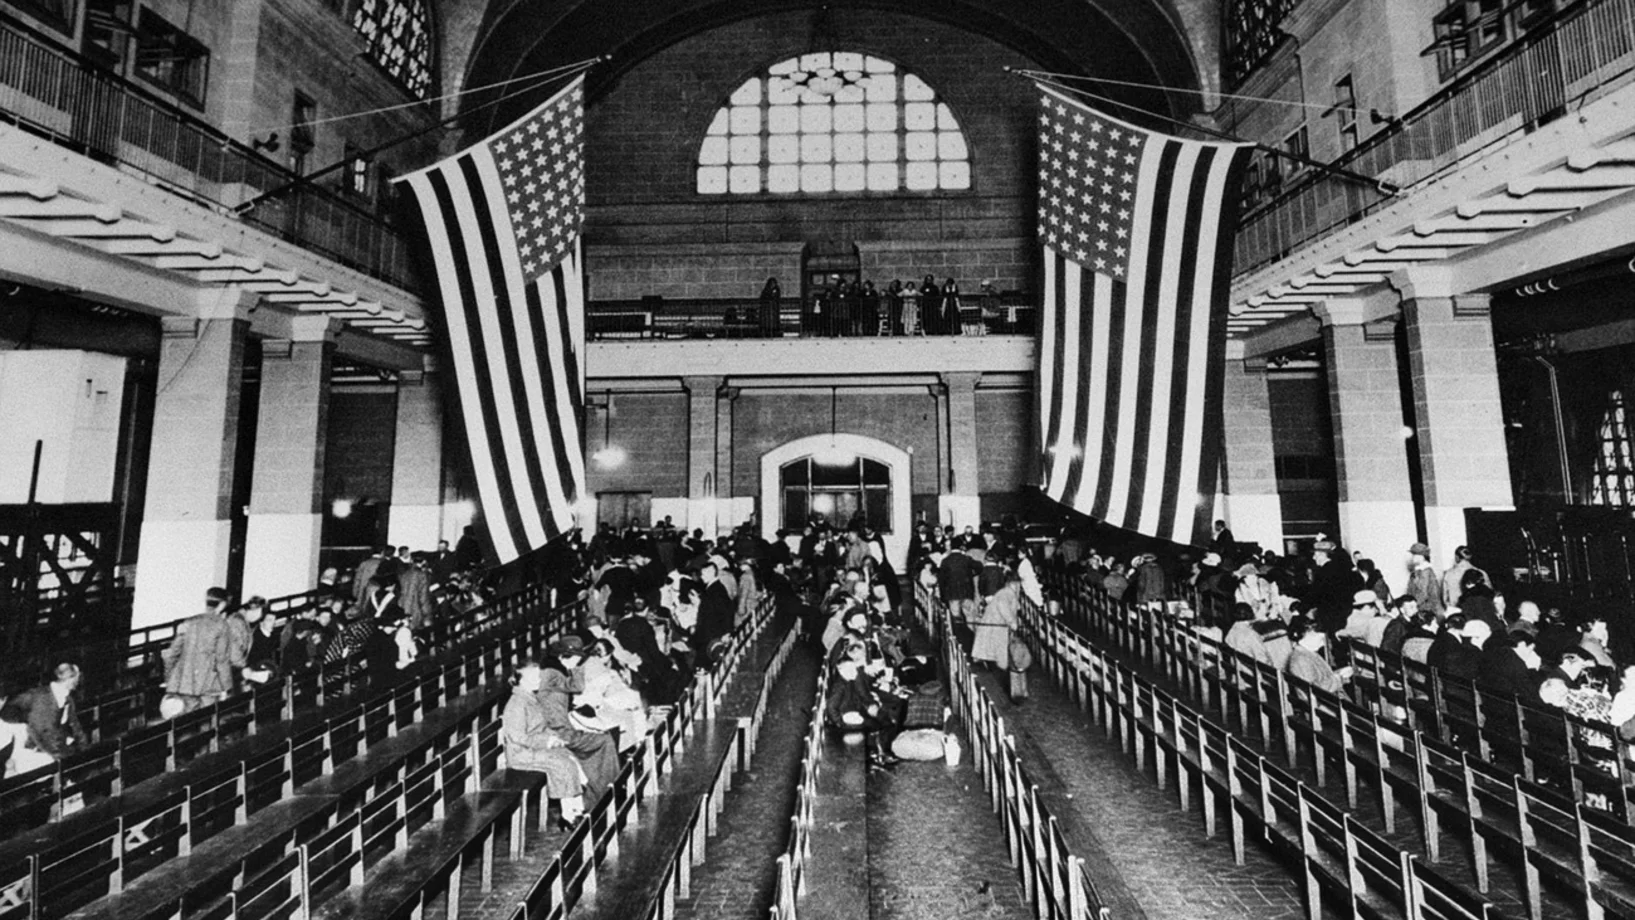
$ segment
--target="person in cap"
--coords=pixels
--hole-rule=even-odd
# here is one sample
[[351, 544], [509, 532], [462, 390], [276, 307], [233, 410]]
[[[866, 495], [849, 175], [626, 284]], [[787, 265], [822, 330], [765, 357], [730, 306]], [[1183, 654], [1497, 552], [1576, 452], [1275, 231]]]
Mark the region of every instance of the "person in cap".
[[1235, 602], [1246, 604], [1252, 609], [1257, 619], [1272, 613], [1278, 608], [1279, 590], [1276, 584], [1263, 577], [1254, 562], [1244, 562], [1234, 573], [1238, 583], [1235, 593]]
[[1585, 671], [1589, 668], [1592, 662], [1588, 654], [1575, 647], [1564, 650], [1560, 653], [1557, 664], [1545, 672], [1544, 680], [1561, 680], [1570, 690], [1579, 687], [1582, 683]]
[[583, 730], [575, 725], [572, 717], [575, 706], [574, 696], [584, 691], [584, 683], [579, 668], [585, 657], [584, 643], [578, 636], [564, 636], [552, 642], [541, 672], [537, 696], [543, 712], [545, 727], [561, 739], [565, 748], [574, 755], [585, 777], [585, 790], [591, 803], [597, 802], [615, 778], [618, 770], [617, 749], [614, 739], [607, 733]]
[[1421, 610], [1428, 610], [1440, 616], [1445, 615], [1446, 607], [1441, 581], [1430, 560], [1430, 549], [1425, 543], [1417, 542], [1410, 546], [1408, 566], [1410, 575], [1406, 593], [1414, 596]]
[[1366, 640], [1369, 623], [1378, 616], [1382, 609], [1378, 596], [1372, 590], [1362, 589], [1353, 593], [1351, 609], [1345, 624], [1336, 634], [1342, 637], [1358, 640]]
[[1349, 615], [1352, 598], [1362, 585], [1348, 558], [1333, 541], [1320, 537], [1312, 546], [1312, 561], [1315, 567], [1310, 590], [1306, 599], [1316, 621], [1326, 631], [1334, 631], [1343, 627]]
[[229, 595], [223, 587], [211, 587], [206, 594], [204, 611], [184, 621], [178, 626], [175, 638], [161, 655], [165, 668], [166, 699], [161, 707], [170, 717], [194, 710], [219, 700], [233, 689], [232, 657], [235, 639], [226, 617]]

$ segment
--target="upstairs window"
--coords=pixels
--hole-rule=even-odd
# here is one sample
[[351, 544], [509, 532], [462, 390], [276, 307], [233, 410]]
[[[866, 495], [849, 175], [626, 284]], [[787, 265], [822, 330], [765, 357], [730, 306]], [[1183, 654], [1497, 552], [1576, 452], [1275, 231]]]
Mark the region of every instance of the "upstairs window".
[[1228, 77], [1234, 85], [1242, 82], [1270, 55], [1285, 35], [1278, 27], [1298, 0], [1233, 0], [1227, 7], [1226, 37], [1227, 43], [1226, 66]]
[[135, 33], [136, 49], [133, 69], [136, 76], [157, 87], [166, 91], [195, 106], [203, 106], [208, 75], [209, 49], [200, 42], [147, 8], [142, 8]]
[[1337, 116], [1341, 150], [1346, 152], [1356, 148], [1359, 140], [1356, 93], [1352, 75], [1348, 73], [1335, 82], [1334, 104], [1331, 111]]
[[699, 194], [807, 194], [967, 190], [972, 182], [968, 147], [952, 111], [923, 80], [882, 59], [849, 52], [820, 52], [784, 61], [740, 86], [716, 114], [699, 149], [696, 179]]
[[1625, 402], [1620, 390], [1610, 392], [1607, 406], [1598, 434], [1599, 449], [1593, 468], [1589, 504], [1624, 507], [1635, 507], [1635, 448], [1627, 421]]
[[432, 47], [430, 10], [425, 0], [358, 0], [352, 19], [352, 26], [367, 40], [370, 57], [417, 99], [425, 99], [431, 94], [432, 78]]

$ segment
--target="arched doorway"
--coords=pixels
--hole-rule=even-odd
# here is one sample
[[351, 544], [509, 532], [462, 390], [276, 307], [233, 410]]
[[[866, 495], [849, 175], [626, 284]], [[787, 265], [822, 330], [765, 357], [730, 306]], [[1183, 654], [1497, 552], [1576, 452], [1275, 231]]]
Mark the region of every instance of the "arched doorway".
[[906, 450], [877, 439], [855, 434], [816, 435], [790, 441], [765, 453], [761, 459], [760, 518], [764, 538], [774, 540], [781, 529], [799, 529], [813, 512], [821, 515], [842, 528], [855, 512], [863, 515], [869, 526], [881, 533], [892, 565], [903, 572], [911, 530], [911, 456]]

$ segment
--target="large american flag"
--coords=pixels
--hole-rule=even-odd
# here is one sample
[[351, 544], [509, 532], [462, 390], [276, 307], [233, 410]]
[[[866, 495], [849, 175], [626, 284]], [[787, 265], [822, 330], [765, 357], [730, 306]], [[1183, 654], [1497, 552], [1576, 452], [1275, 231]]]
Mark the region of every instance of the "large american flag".
[[1040, 144], [1040, 226], [1045, 268], [1038, 385], [1044, 490], [1052, 499], [1119, 527], [1184, 543], [1199, 541], [1208, 531], [1218, 471], [1227, 292], [1239, 185], [1252, 145], [1194, 142], [1156, 133], [1108, 117], [1041, 85]]
[[583, 401], [583, 296], [580, 241], [584, 202], [582, 81], [581, 77], [507, 128], [441, 163], [404, 177], [423, 215], [434, 263], [458, 402], [488, 535], [499, 561], [506, 562], [573, 528], [585, 481], [581, 412]]

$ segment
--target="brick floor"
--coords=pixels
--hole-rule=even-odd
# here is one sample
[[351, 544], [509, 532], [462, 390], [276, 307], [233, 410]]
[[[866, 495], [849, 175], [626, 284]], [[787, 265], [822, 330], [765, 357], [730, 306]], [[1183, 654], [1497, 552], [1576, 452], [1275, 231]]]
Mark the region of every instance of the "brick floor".
[[978, 675], [999, 707], [1046, 802], [1063, 826], [1116, 918], [1145, 917], [1154, 920], [1199, 920], [1203, 918], [1243, 918], [1251, 920], [1298, 920], [1306, 915], [1294, 878], [1273, 852], [1254, 845], [1247, 849], [1245, 866], [1235, 865], [1227, 837], [1211, 840], [1204, 835], [1202, 817], [1181, 812], [1171, 793], [1159, 791], [1154, 780], [1139, 773], [1113, 740], [1108, 739], [1037, 670], [1031, 677], [1031, 699], [1021, 707], [1010, 704], [999, 674]]

